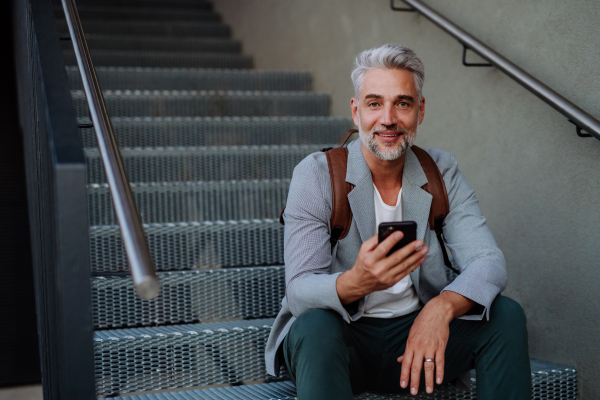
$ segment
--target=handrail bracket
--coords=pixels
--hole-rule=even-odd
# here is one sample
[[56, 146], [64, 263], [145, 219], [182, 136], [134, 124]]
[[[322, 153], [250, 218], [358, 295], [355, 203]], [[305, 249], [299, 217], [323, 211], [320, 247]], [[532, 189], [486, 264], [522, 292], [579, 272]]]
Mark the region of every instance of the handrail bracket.
[[467, 45], [463, 44], [462, 64], [467, 67], [493, 67], [494, 65], [490, 63], [470, 63], [466, 61], [466, 58], [467, 50], [470, 49]]
[[589, 133], [583, 131], [582, 127], [571, 119], [568, 119], [569, 122], [575, 125], [576, 128], [576, 132], [577, 136], [584, 138], [593, 137], [593, 135]]
[[395, 0], [390, 0], [390, 5], [391, 9], [395, 11], [410, 12], [416, 12], [417, 10], [413, 8], [409, 7], [410, 8], [404, 8], [396, 7], [395, 4]]

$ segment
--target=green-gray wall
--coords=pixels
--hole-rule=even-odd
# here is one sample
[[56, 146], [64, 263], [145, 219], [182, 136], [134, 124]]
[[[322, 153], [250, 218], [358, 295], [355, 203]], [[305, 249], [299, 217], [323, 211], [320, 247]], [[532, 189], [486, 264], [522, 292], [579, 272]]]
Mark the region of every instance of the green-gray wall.
[[[314, 90], [332, 93], [332, 111], [333, 115], [350, 116], [349, 104], [353, 91], [349, 77], [354, 56], [362, 50], [390, 42], [397, 42], [413, 48], [426, 64], [424, 93], [427, 103], [424, 123], [420, 127], [417, 143], [422, 146], [439, 148], [455, 154], [463, 171], [477, 192], [483, 212], [506, 258], [509, 272], [509, 284], [505, 293], [522, 303], [527, 315], [531, 358], [578, 368], [580, 380], [580, 399], [600, 399], [600, 140], [576, 137], [574, 126], [558, 113], [495, 68], [467, 68], [461, 65], [462, 45], [420, 15], [390, 11], [388, 0], [310, 0], [292, 1], [270, 0], [215, 0], [216, 7], [232, 27], [234, 37], [242, 40], [245, 52], [254, 55], [257, 68], [307, 70], [314, 74]], [[428, 4], [591, 114], [600, 118], [600, 2], [596, 0], [564, 1], [426, 0]]]

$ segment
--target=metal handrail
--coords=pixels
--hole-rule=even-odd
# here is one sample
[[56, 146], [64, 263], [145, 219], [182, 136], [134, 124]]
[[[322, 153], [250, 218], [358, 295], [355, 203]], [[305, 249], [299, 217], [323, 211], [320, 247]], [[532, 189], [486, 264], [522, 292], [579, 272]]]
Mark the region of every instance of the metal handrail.
[[[600, 121], [592, 116], [534, 77], [465, 31], [430, 7], [417, 0], [401, 0], [414, 10], [394, 8], [394, 0], [391, 0], [391, 8], [398, 11], [417, 11], [459, 41], [462, 45], [471, 50], [500, 70], [559, 112], [567, 117], [569, 121], [576, 125], [576, 132], [580, 137], [593, 136], [600, 141]], [[586, 131], [589, 135], [581, 132], [582, 130]]]
[[92, 122], [96, 133], [98, 144], [121, 233], [136, 293], [141, 298], [147, 300], [155, 298], [160, 293], [160, 285], [145, 237], [144, 231], [124, 165], [100, 85], [95, 71], [74, 0], [61, 0], [82, 79]]

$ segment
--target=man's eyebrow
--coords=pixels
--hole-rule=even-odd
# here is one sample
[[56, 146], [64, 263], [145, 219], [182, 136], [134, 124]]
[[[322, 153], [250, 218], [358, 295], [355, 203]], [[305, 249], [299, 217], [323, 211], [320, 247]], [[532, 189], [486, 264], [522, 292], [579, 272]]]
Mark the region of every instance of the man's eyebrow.
[[[396, 98], [396, 100], [404, 100], [414, 102], [414, 98], [412, 96], [408, 95], [398, 95]], [[364, 98], [365, 100], [372, 99], [383, 99], [383, 96], [376, 94], [366, 94]]]
[[400, 95], [395, 99], [400, 100], [407, 100], [413, 102], [414, 102], [414, 98], [412, 96], [408, 95]]

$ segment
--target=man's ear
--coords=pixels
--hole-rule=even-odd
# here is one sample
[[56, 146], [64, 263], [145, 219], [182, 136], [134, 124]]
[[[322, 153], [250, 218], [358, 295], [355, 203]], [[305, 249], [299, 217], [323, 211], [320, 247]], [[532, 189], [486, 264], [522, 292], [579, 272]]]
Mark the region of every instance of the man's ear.
[[419, 124], [421, 124], [422, 123], [424, 119], [425, 105], [425, 99], [423, 96], [421, 99], [419, 113]]
[[352, 97], [351, 100], [351, 106], [352, 118], [356, 126], [359, 127], [358, 114], [358, 102], [356, 98]]

